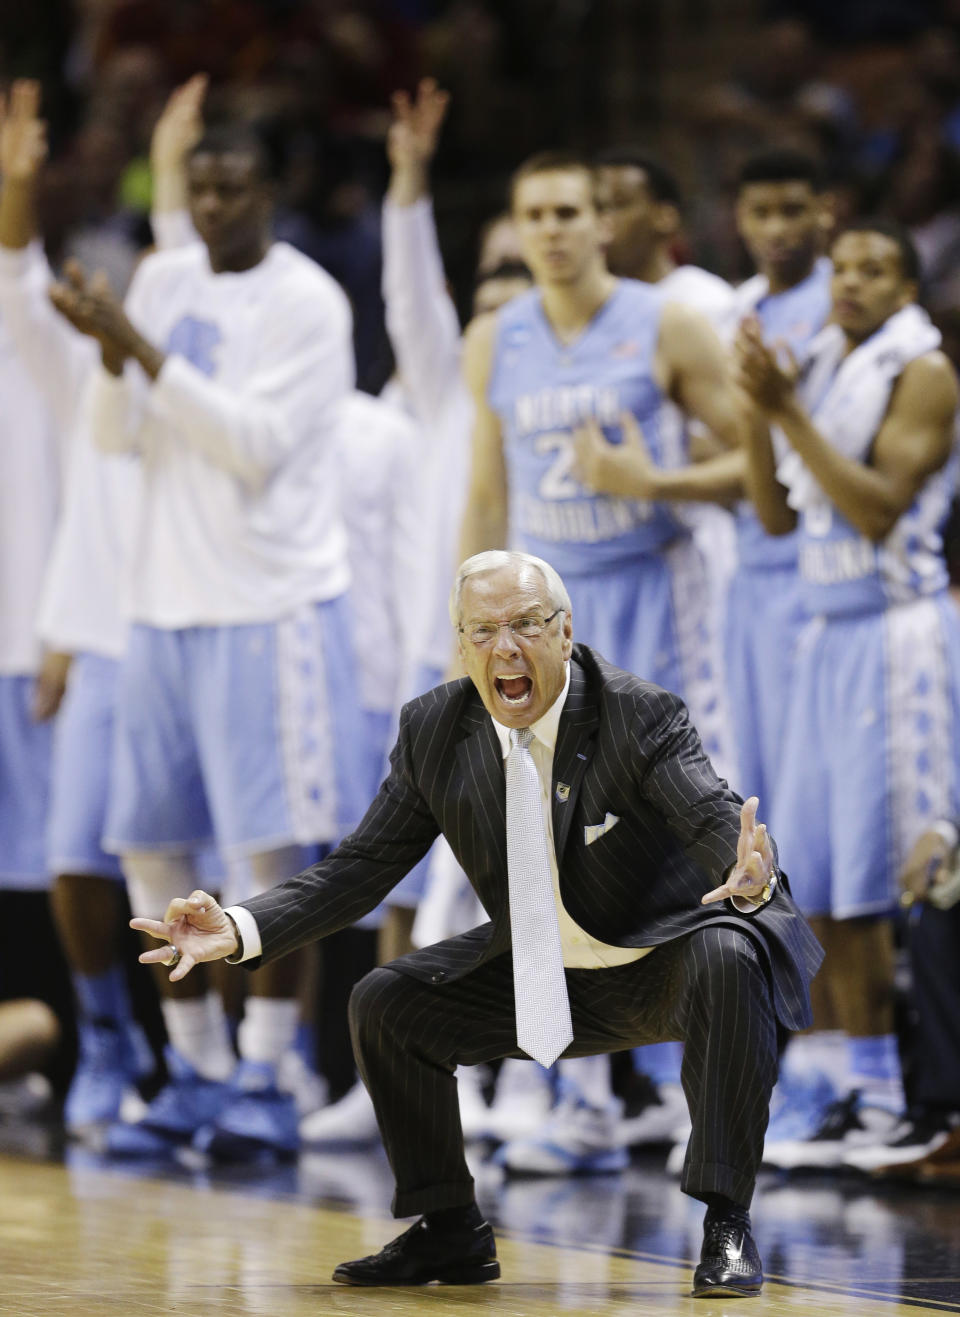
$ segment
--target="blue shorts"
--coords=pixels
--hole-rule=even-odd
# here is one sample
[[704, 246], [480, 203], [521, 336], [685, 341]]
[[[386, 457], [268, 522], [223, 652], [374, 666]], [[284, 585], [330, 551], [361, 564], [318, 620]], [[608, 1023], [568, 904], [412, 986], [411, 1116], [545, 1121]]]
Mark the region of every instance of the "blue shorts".
[[52, 728], [50, 723], [35, 723], [30, 714], [35, 680], [31, 675], [1, 675], [0, 680], [0, 888], [43, 889], [48, 885], [44, 840], [49, 799]]
[[724, 665], [739, 773], [737, 788], [744, 796], [756, 794], [760, 801], [759, 817], [769, 819], [774, 805], [796, 646], [806, 620], [800, 597], [800, 580], [794, 564], [768, 568], [740, 565], [732, 577], [727, 594], [724, 624]]
[[682, 538], [658, 553], [588, 576], [567, 575], [564, 579], [572, 602], [574, 639], [591, 646], [610, 662], [682, 697], [705, 748], [717, 771], [737, 786], [735, 761], [723, 679], [716, 604], [711, 597], [711, 577], [701, 549], [689, 538]]
[[960, 794], [960, 614], [946, 595], [891, 608], [884, 613], [814, 620], [801, 632], [786, 723], [781, 774], [770, 824], [797, 903], [805, 914], [839, 919], [890, 914], [895, 906], [897, 873], [917, 837], [938, 819], [958, 817]]
[[116, 852], [140, 849], [195, 849], [213, 839], [223, 853], [252, 854], [291, 845], [335, 841], [359, 821], [369, 802], [364, 769], [364, 730], [358, 703], [348, 598], [343, 596], [329, 602], [307, 605], [279, 622], [166, 630], [140, 625], [132, 627], [127, 655], [121, 666], [111, 796], [104, 845]]
[[120, 662], [94, 654], [77, 654], [71, 665], [67, 688], [54, 728], [51, 800], [46, 836], [47, 862], [51, 874], [93, 875], [121, 879], [122, 875], [117, 857], [107, 854], [101, 845], [108, 805], [117, 690]]

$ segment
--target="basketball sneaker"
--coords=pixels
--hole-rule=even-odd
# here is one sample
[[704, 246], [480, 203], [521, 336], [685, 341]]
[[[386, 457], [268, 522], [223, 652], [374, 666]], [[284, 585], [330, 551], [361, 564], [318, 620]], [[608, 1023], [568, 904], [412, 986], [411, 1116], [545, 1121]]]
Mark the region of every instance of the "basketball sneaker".
[[486, 1113], [483, 1137], [499, 1142], [507, 1142], [527, 1138], [542, 1126], [554, 1105], [554, 1090], [552, 1073], [531, 1060], [508, 1058], [503, 1061], [497, 1079], [493, 1101]]
[[783, 1170], [830, 1169], [840, 1167], [853, 1148], [875, 1145], [891, 1135], [898, 1122], [898, 1116], [886, 1109], [863, 1102], [860, 1090], [853, 1090], [845, 1096], [830, 1102], [817, 1129], [808, 1138], [788, 1139], [765, 1143], [763, 1159], [765, 1163]]
[[162, 1157], [173, 1153], [179, 1147], [189, 1144], [197, 1130], [213, 1121], [231, 1097], [230, 1084], [203, 1078], [185, 1058], [171, 1047], [167, 1045], [165, 1056], [169, 1080], [149, 1104], [141, 1118], [135, 1122], [115, 1121], [107, 1128], [104, 1150], [108, 1155], [120, 1158]]
[[679, 1131], [689, 1128], [689, 1113], [681, 1085], [673, 1083], [656, 1084], [647, 1076], [640, 1074], [636, 1078], [624, 1115], [619, 1124], [617, 1135], [626, 1147], [653, 1146], [676, 1143]]
[[118, 1118], [125, 1093], [135, 1078], [135, 1068], [123, 1029], [113, 1020], [98, 1021], [82, 1021], [78, 1023], [78, 1061], [64, 1102], [64, 1123], [68, 1134], [78, 1138]]
[[300, 1135], [305, 1147], [321, 1149], [346, 1148], [355, 1149], [369, 1147], [379, 1142], [380, 1136], [372, 1101], [363, 1083], [359, 1079], [347, 1094], [334, 1103], [311, 1114], [300, 1122]]
[[957, 1117], [940, 1112], [919, 1112], [912, 1116], [908, 1114], [898, 1123], [884, 1140], [846, 1149], [842, 1160], [844, 1167], [873, 1174], [882, 1173], [919, 1160], [946, 1144], [951, 1130], [957, 1123]]
[[574, 1085], [561, 1079], [559, 1102], [540, 1130], [524, 1139], [513, 1140], [503, 1145], [494, 1156], [494, 1161], [511, 1174], [542, 1175], [597, 1174], [621, 1172], [629, 1163], [628, 1151], [617, 1133], [623, 1106], [619, 1099], [612, 1099], [606, 1108], [595, 1108], [588, 1104]]
[[211, 1122], [199, 1128], [191, 1139], [193, 1148], [220, 1162], [242, 1162], [256, 1159], [266, 1154], [282, 1158], [293, 1158], [299, 1149], [298, 1116], [293, 1095], [280, 1090], [277, 1083], [277, 1067], [270, 1063], [241, 1060], [229, 1082], [227, 1100]]

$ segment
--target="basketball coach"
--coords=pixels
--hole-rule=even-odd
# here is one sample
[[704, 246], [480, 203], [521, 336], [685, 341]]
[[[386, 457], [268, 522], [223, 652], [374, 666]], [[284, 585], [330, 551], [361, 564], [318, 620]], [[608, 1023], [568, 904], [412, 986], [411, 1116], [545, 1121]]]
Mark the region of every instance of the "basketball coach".
[[482, 926], [376, 969], [357, 984], [349, 1008], [358, 1069], [371, 1094], [396, 1182], [393, 1213], [420, 1219], [377, 1254], [338, 1265], [333, 1279], [351, 1285], [478, 1283], [499, 1276], [493, 1232], [479, 1212], [464, 1154], [454, 1073], [456, 1066], [527, 1054], [542, 1063], [667, 1040], [684, 1041], [683, 1084], [693, 1122], [681, 1187], [707, 1204], [702, 1252], [692, 1288], [695, 1295], [756, 1294], [764, 1278], [748, 1215], [777, 1068], [777, 1029], [797, 1030], [810, 1024], [809, 984], [823, 953], [793, 902], [771, 838], [756, 820], [757, 798], [743, 802], [717, 777], [679, 699], [575, 643], [568, 592], [552, 567], [526, 554], [492, 551], [468, 559], [458, 571], [450, 606], [466, 677], [437, 688], [404, 706], [389, 775], [358, 828], [323, 862], [226, 912], [203, 891], [172, 902], [163, 922], [135, 918], [132, 925], [169, 944], [144, 953], [140, 960], [169, 964], [175, 981], [200, 962], [225, 958], [255, 968], [351, 924], [375, 906], [443, 833], [490, 917]]

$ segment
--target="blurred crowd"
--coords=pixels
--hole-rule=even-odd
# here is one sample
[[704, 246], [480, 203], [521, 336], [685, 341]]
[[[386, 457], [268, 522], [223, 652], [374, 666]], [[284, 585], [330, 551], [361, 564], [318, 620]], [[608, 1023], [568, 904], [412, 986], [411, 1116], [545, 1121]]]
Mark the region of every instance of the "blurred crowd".
[[[45, 388], [56, 395], [62, 334], [107, 350], [122, 328], [117, 309], [131, 285], [139, 329], [170, 316], [168, 348], [212, 375], [193, 297], [218, 271], [185, 254], [217, 243], [188, 212], [183, 170], [207, 123], [242, 132], [208, 148], [257, 161], [249, 206], [256, 237], [256, 183], [269, 181], [270, 234], [333, 277], [315, 286], [329, 323], [353, 327], [349, 366], [338, 339], [337, 387], [305, 404], [333, 412], [324, 471], [299, 472], [257, 531], [282, 543], [287, 567], [305, 547], [279, 526], [299, 494], [326, 498], [332, 517], [308, 548], [326, 581], [316, 622], [298, 631], [291, 664], [333, 682], [353, 664], [329, 638], [348, 557], [363, 670], [336, 715], [366, 727], [363, 755], [338, 817], [291, 830], [278, 851], [246, 845], [161, 874], [142, 855], [177, 838], [135, 837], [137, 801], [129, 804], [119, 847], [134, 914], [163, 916], [144, 893], [224, 884], [241, 895], [279, 880], [333, 843], [378, 781], [400, 702], [447, 675], [453, 655], [444, 610], [467, 498], [471, 401], [459, 376], [460, 325], [527, 289], [531, 277], [506, 212], [508, 178], [529, 153], [548, 147], [576, 148], [607, 171], [606, 206], [622, 220], [610, 269], [651, 282], [693, 264], [715, 276], [693, 299], [729, 342], [735, 288], [763, 269], [742, 216], [745, 187], [799, 185], [813, 235], [799, 284], [819, 276], [824, 298], [829, 237], [856, 216], [880, 214], [901, 225], [919, 254], [921, 298], [955, 366], [960, 357], [960, 4], [885, 1], [825, 4], [626, 6], [595, 0], [168, 0], [86, 0], [20, 9], [0, 23], [0, 76], [40, 82], [7, 98], [7, 122], [19, 117], [22, 137], [2, 148], [1, 277], [22, 309], [39, 290], [55, 328], [39, 326], [39, 311], [5, 351], [47, 355]], [[479, 915], [449, 853], [440, 850], [386, 908], [339, 934], [244, 1012], [238, 973], [212, 978], [203, 997], [159, 999], [118, 932], [115, 953], [89, 957], [103, 910], [117, 930], [128, 910], [118, 870], [81, 869], [81, 888], [57, 886], [53, 918], [37, 873], [17, 874], [0, 895], [0, 984], [10, 1015], [0, 1021], [0, 1078], [45, 1068], [70, 1133], [118, 1157], [157, 1157], [189, 1143], [224, 1160], [376, 1143], [374, 1113], [353, 1071], [344, 1013], [351, 984], [377, 961], [466, 926]], [[856, 1086], [839, 1060], [842, 1010], [796, 1051], [773, 1112], [772, 1166], [899, 1173], [960, 1186], [960, 1041], [956, 1015], [917, 1033], [918, 1011], [943, 1009], [935, 985], [917, 998], [910, 937], [921, 919], [937, 924], [926, 951], [948, 967], [956, 926], [957, 831], [946, 817], [900, 853], [896, 1023], [863, 1029], [870, 1040], [898, 1036], [893, 1074], [882, 1047], [860, 1048]], [[676, 1044], [654, 1055], [547, 1074], [525, 1061], [460, 1077], [465, 1135], [500, 1147], [498, 1166], [525, 1174], [623, 1170], [629, 1147], [663, 1147], [679, 1172], [688, 1129]], [[203, 430], [206, 459], [258, 494], [275, 470], [261, 456], [273, 432], [187, 384], [160, 423]], [[52, 405], [49, 463], [10, 501], [8, 526], [64, 517], [54, 492], [64, 431], [107, 424], [104, 397], [87, 398], [90, 365], [81, 355], [68, 419]], [[274, 625], [279, 611], [257, 605], [218, 617], [213, 587], [176, 628]], [[53, 722], [73, 678], [45, 656], [30, 717]], [[133, 619], [159, 630], [166, 601], [143, 551], [142, 580], [152, 582]], [[654, 275], [630, 267], [631, 221], [665, 263]], [[916, 1038], [937, 1038], [949, 1057], [931, 1085]], [[307, 353], [297, 389], [330, 366], [290, 332], [290, 354]], [[662, 223], [634, 210], [631, 170], [642, 174], [645, 200], [672, 212]], [[157, 674], [145, 640], [127, 714]], [[276, 335], [303, 312], [294, 291], [267, 329]], [[960, 581], [959, 541], [948, 523], [943, 551], [953, 580]], [[8, 1108], [35, 1109], [34, 1082], [8, 1094]], [[85, 922], [83, 880], [109, 883]], [[191, 705], [199, 739], [230, 736]], [[181, 505], [205, 525], [199, 484]], [[236, 366], [235, 390], [260, 367], [252, 356]], [[149, 344], [125, 354], [149, 375]], [[46, 293], [55, 279], [60, 292], [55, 314]], [[631, 59], [651, 76], [631, 83]], [[72, 781], [88, 771], [74, 750]], [[289, 281], [315, 279], [293, 263]], [[79, 646], [112, 664], [119, 654]], [[8, 671], [33, 683], [29, 664]], [[20, 530], [0, 542], [12, 556]], [[830, 1143], [827, 1160], [804, 1151]]]

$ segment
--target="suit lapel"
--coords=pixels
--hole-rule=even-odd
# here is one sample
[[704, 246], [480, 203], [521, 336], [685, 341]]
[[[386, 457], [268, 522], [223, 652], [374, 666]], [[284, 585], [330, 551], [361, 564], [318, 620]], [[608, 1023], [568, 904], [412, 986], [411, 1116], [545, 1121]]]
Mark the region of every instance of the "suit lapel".
[[597, 703], [591, 695], [585, 672], [574, 659], [571, 663], [571, 679], [569, 692], [560, 719], [554, 757], [551, 800], [554, 834], [554, 846], [559, 869], [585, 771], [594, 750], [599, 717]]
[[464, 713], [462, 720], [464, 736], [457, 746], [457, 759], [466, 784], [468, 800], [501, 871], [505, 876], [507, 865], [505, 792], [505, 781], [501, 749], [491, 718], [476, 695]]

